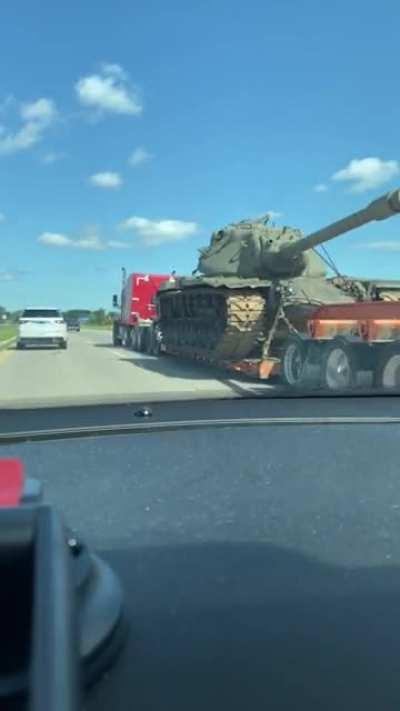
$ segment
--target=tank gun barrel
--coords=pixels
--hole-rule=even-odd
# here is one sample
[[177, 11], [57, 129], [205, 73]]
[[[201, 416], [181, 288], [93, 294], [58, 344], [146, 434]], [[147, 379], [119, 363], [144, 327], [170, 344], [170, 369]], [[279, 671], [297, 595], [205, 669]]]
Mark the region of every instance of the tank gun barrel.
[[289, 244], [282, 246], [280, 253], [286, 257], [295, 255], [315, 247], [336, 237], [370, 222], [378, 220], [383, 220], [395, 214], [400, 214], [400, 189], [396, 189], [373, 201], [366, 207], [344, 218]]

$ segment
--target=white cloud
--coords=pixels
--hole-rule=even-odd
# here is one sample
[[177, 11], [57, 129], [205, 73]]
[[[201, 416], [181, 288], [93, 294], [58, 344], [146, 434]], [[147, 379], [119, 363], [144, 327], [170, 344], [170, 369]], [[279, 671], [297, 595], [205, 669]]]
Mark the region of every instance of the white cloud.
[[115, 63], [108, 63], [104, 62], [101, 66], [102, 72], [104, 74], [126, 81], [129, 79], [128, 74], [119, 64]]
[[14, 272], [0, 271], [0, 282], [7, 282], [14, 281], [18, 278], [19, 274], [16, 272]]
[[119, 174], [115, 172], [102, 172], [92, 175], [89, 179], [90, 183], [94, 186], [106, 189], [112, 189], [119, 188], [122, 184], [122, 180]]
[[110, 240], [107, 242], [107, 246], [117, 249], [129, 249], [133, 246], [131, 244], [118, 240]]
[[62, 152], [53, 152], [49, 152], [44, 154], [40, 159], [42, 163], [49, 165], [54, 163], [64, 158], [66, 154]]
[[270, 210], [265, 214], [270, 218], [271, 221], [278, 219], [283, 216], [283, 213], [278, 211]]
[[372, 250], [386, 252], [400, 252], [400, 240], [388, 240], [386, 241], [379, 241], [364, 243], [357, 245], [358, 248], [362, 248]]
[[346, 182], [350, 183], [352, 192], [363, 192], [378, 187], [391, 180], [400, 170], [399, 162], [395, 160], [391, 160], [385, 161], [376, 157], [369, 157], [361, 159], [352, 159], [346, 167], [338, 171], [332, 176], [332, 180]]
[[4, 213], [0, 212], [0, 223], [4, 222], [6, 218]]
[[9, 95], [5, 97], [5, 99], [0, 102], [0, 114], [4, 114], [5, 113], [17, 103], [15, 98], [13, 95]]
[[44, 232], [38, 238], [38, 243], [48, 246], [59, 248], [65, 248], [63, 247], [88, 250], [100, 250], [104, 248], [104, 246], [98, 236], [94, 234], [84, 238], [78, 239], [74, 239], [63, 234], [58, 233]]
[[39, 142], [42, 139], [43, 133], [54, 121], [57, 116], [57, 110], [55, 104], [51, 99], [41, 98], [34, 102], [21, 105], [20, 113], [23, 123], [20, 129], [14, 132], [7, 132], [4, 127], [0, 127], [0, 155], [6, 155], [27, 149]]
[[147, 151], [147, 149], [143, 147], [137, 147], [132, 153], [128, 161], [132, 166], [136, 166], [143, 163], [150, 161], [153, 157], [151, 153]]
[[51, 99], [41, 98], [34, 102], [23, 104], [20, 111], [22, 119], [27, 122], [36, 122], [43, 126], [46, 126], [53, 122], [57, 115], [57, 110], [55, 104]]
[[185, 239], [195, 234], [198, 230], [198, 225], [194, 222], [187, 222], [179, 220], [163, 220], [157, 221], [137, 216], [133, 216], [121, 223], [120, 227], [125, 230], [133, 230], [139, 237], [143, 245], [148, 246], [155, 246], [166, 243], [175, 242]]
[[320, 192], [325, 192], [328, 190], [328, 186], [324, 183], [319, 183], [314, 186], [314, 191], [317, 192], [322, 193]]
[[10, 282], [18, 280], [27, 276], [30, 274], [30, 270], [18, 269], [13, 271], [9, 270], [0, 270], [0, 281], [5, 282]]
[[50, 247], [98, 251], [108, 249], [130, 249], [133, 245], [123, 241], [117, 240], [104, 241], [99, 235], [97, 226], [89, 226], [84, 231], [83, 236], [77, 237], [72, 237], [62, 233], [44, 232], [38, 237], [37, 241], [41, 244]]
[[128, 76], [120, 65], [114, 64], [103, 64], [100, 74], [94, 74], [83, 77], [75, 84], [75, 89], [79, 102], [84, 106], [90, 109], [94, 109], [101, 114], [106, 113], [110, 113], [132, 115], [139, 115], [142, 111], [142, 105], [139, 96], [128, 80]]
[[19, 130], [13, 133], [0, 134], [0, 155], [8, 155], [23, 150], [25, 150], [36, 144], [41, 139], [43, 130], [42, 126], [35, 122], [28, 122]]
[[44, 232], [39, 236], [38, 241], [39, 243], [44, 244], [50, 246], [60, 247], [71, 246], [72, 240], [68, 237], [64, 235], [58, 233]]
[[95, 235], [85, 238], [81, 239], [73, 240], [73, 247], [80, 249], [91, 250], [101, 250], [105, 248], [99, 237]]

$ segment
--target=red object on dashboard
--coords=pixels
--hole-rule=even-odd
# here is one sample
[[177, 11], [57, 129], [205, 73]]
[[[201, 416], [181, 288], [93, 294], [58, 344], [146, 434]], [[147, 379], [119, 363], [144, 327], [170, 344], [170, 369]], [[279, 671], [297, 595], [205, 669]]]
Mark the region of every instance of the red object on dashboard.
[[24, 472], [23, 463], [18, 459], [0, 459], [0, 508], [19, 506], [23, 494], [24, 484]]

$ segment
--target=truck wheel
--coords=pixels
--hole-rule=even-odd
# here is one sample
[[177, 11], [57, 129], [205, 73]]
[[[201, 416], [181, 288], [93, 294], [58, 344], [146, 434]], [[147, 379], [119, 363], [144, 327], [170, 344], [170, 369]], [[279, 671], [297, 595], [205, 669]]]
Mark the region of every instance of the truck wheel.
[[143, 352], [144, 341], [144, 337], [143, 330], [140, 326], [137, 330], [137, 334], [136, 347], [137, 352]]
[[301, 338], [294, 336], [290, 336], [284, 344], [281, 354], [281, 376], [284, 383], [289, 387], [294, 388], [304, 384], [304, 378], [306, 366], [307, 354], [307, 344]]
[[326, 344], [323, 350], [321, 369], [321, 387], [331, 391], [347, 390], [355, 387], [357, 379], [357, 373], [358, 369], [354, 349], [343, 339], [337, 338]]
[[119, 333], [118, 323], [113, 323], [112, 341], [114, 346], [120, 346], [122, 342]]
[[17, 341], [16, 348], [18, 350], [23, 350], [25, 348], [25, 344], [19, 341]]
[[374, 386], [383, 389], [395, 389], [400, 388], [400, 344], [394, 344], [383, 349], [374, 373]]
[[125, 328], [123, 333], [124, 333], [122, 340], [122, 345], [126, 348], [131, 349], [132, 347], [132, 330], [129, 328]]
[[151, 352], [151, 336], [150, 327], [147, 327], [142, 329], [141, 340], [141, 349], [143, 353], [150, 354]]
[[60, 343], [60, 348], [65, 350], [66, 348], [67, 350], [67, 342], [66, 340], [62, 340]]
[[159, 356], [161, 352], [161, 341], [158, 330], [156, 328], [152, 328], [151, 331], [151, 347], [150, 351], [151, 355], [155, 356]]
[[133, 351], [137, 351], [138, 349], [138, 334], [139, 330], [136, 326], [132, 329], [131, 336], [131, 347]]

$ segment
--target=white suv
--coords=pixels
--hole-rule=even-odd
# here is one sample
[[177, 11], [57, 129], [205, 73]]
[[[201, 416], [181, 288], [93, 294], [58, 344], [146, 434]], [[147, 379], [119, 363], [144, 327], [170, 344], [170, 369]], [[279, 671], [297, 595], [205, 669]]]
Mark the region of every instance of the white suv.
[[67, 349], [67, 329], [65, 320], [58, 309], [28, 308], [23, 313], [19, 321], [19, 331], [17, 341], [17, 349], [22, 349], [29, 345], [57, 345], [63, 349]]

